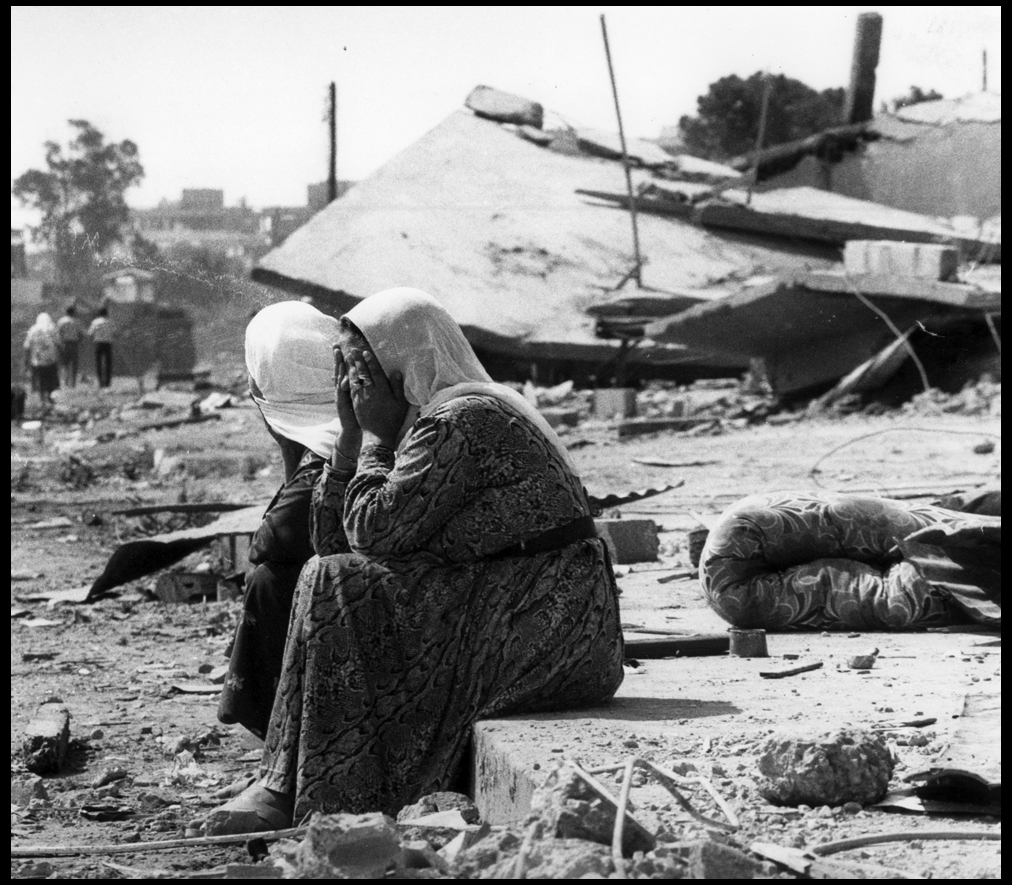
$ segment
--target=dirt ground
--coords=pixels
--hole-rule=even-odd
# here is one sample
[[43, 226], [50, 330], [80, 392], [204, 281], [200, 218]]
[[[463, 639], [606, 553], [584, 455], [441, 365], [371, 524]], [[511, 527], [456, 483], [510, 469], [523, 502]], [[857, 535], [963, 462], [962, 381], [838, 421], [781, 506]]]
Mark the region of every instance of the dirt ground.
[[[152, 598], [156, 575], [128, 584], [116, 596], [88, 606], [53, 606], [31, 599], [39, 593], [91, 584], [119, 542], [193, 524], [193, 517], [115, 515], [125, 507], [186, 502], [267, 503], [281, 479], [281, 464], [255, 410], [240, 398], [205, 423], [139, 433], [144, 424], [186, 414], [189, 401], [203, 396], [183, 388], [162, 392], [143, 403], [135, 385], [125, 380], [108, 393], [85, 388], [66, 398], [61, 410], [79, 420], [47, 424], [42, 433], [11, 424], [11, 782], [25, 774], [19, 747], [25, 726], [39, 702], [58, 696], [72, 709], [72, 747], [64, 772], [44, 779], [46, 797], [12, 807], [12, 845], [117, 844], [182, 836], [187, 819], [216, 804], [211, 793], [255, 768], [258, 744], [239, 728], [217, 724], [211, 670], [220, 665], [238, 614], [237, 601], [164, 604]], [[680, 482], [676, 490], [623, 508], [623, 516], [651, 516], [661, 525], [661, 561], [632, 571], [687, 568], [687, 532], [701, 517], [712, 518], [738, 497], [764, 490], [826, 488], [913, 497], [1001, 481], [1000, 416], [893, 413], [872, 417], [815, 418], [741, 426], [725, 421], [718, 434], [665, 433], [619, 441], [614, 427], [586, 422], [565, 432], [592, 495]], [[906, 816], [863, 811], [858, 822], [830, 814], [793, 818], [764, 811], [753, 793], [749, 838], [788, 845], [886, 829], [921, 830], [964, 827], [1000, 833], [1000, 819]], [[170, 869], [199, 878], [199, 871], [249, 859], [244, 847], [167, 850], [154, 854], [11, 860], [13, 878], [131, 878], [130, 870]], [[924, 842], [864, 851], [865, 859], [933, 878], [1000, 878], [1001, 843]], [[692, 722], [691, 745], [744, 745], [749, 725], [705, 716]], [[965, 668], [965, 691], [982, 678], [1000, 691], [1000, 639], [979, 665]], [[789, 720], [806, 714], [799, 686], [786, 681], [767, 687], [782, 696], [772, 709]], [[920, 711], [925, 699], [897, 679], [892, 696], [895, 711]], [[186, 568], [224, 569], [220, 550], [190, 556]], [[943, 747], [948, 727], [941, 719], [922, 754]], [[916, 636], [896, 641], [912, 659], [919, 655]], [[634, 460], [661, 458], [687, 466], [648, 466]], [[700, 604], [696, 589], [688, 584], [689, 606]], [[850, 444], [812, 468], [821, 457], [851, 440]], [[697, 662], [693, 679], [708, 678]], [[643, 581], [633, 597], [643, 604]], [[968, 634], [967, 647], [982, 638]]]

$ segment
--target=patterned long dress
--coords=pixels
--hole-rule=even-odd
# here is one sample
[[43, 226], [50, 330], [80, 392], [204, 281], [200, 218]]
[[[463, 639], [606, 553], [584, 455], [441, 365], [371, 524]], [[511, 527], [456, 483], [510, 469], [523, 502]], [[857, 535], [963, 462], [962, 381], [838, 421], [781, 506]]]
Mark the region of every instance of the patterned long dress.
[[882, 499], [828, 494], [782, 493], [747, 497], [727, 509], [708, 537], [701, 559], [700, 573], [704, 594], [713, 610], [738, 628], [767, 628], [898, 630], [924, 628], [968, 621], [1000, 625], [1000, 517], [965, 514], [932, 505]]
[[583, 485], [540, 432], [493, 397], [467, 396], [451, 400], [417, 423], [397, 454], [382, 447], [364, 448], [354, 475], [327, 468], [315, 490], [312, 535], [319, 557], [305, 566], [296, 593], [283, 673], [267, 737], [261, 776], [266, 787], [296, 794], [296, 821], [310, 811], [393, 812], [431, 790], [446, 789], [459, 771], [475, 720], [513, 713], [554, 710], [598, 703], [611, 697], [621, 682], [623, 649], [615, 583], [603, 542], [593, 537], [538, 555], [503, 556], [501, 551], [590, 513]]

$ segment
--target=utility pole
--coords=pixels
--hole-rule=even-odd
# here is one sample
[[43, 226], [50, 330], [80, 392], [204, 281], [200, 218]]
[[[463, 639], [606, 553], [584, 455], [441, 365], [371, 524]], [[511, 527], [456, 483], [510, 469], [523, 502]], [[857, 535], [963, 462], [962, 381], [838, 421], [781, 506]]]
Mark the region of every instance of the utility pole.
[[638, 287], [642, 288], [642, 262], [639, 239], [636, 206], [632, 183], [629, 159], [626, 144], [615, 77], [609, 43], [605, 17], [602, 13], [600, 20], [616, 113], [617, 118], [623, 166], [626, 180], [632, 229], [635, 266], [633, 277], [635, 278]]
[[328, 202], [332, 202], [337, 199], [338, 193], [337, 164], [337, 97], [336, 82], [331, 82], [329, 88], [329, 142], [330, 146], [328, 180]]
[[763, 90], [758, 129], [754, 152], [754, 162], [752, 173], [749, 177], [747, 192], [746, 205], [751, 205], [753, 190], [758, 180], [760, 164], [760, 153], [764, 146], [772, 88], [772, 79], [768, 71], [763, 77]]

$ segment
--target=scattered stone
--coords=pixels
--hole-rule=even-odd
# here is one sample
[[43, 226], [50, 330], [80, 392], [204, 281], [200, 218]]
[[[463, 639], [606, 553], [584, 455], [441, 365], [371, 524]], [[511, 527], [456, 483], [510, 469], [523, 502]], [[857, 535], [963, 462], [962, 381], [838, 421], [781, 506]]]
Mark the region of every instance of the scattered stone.
[[977, 444], [973, 448], [973, 453], [980, 455], [985, 455], [992, 454], [996, 448], [996, 443], [992, 440], [987, 440]]
[[876, 648], [864, 654], [854, 655], [848, 659], [848, 665], [850, 669], [861, 670], [868, 670], [873, 668], [876, 662], [879, 650]]
[[62, 766], [68, 750], [70, 735], [70, 711], [60, 699], [54, 698], [40, 706], [34, 719], [28, 724], [22, 743], [22, 750], [26, 767], [35, 774], [48, 774], [58, 772]]
[[701, 879], [755, 879], [761, 870], [761, 864], [737, 848], [711, 840], [702, 840], [693, 844], [689, 855], [688, 878]]
[[813, 735], [778, 733], [761, 744], [758, 765], [761, 776], [759, 789], [764, 798], [776, 805], [840, 806], [848, 802], [857, 802], [863, 805], [878, 802], [885, 796], [894, 767], [894, 760], [884, 740], [876, 734], [856, 729], [841, 728], [836, 730]]
[[452, 873], [457, 878], [493, 878], [490, 872], [501, 868], [506, 869], [506, 865], [514, 860], [522, 841], [522, 836], [510, 829], [492, 830], [488, 835], [471, 846], [460, 851], [452, 864]]
[[101, 788], [127, 777], [128, 773], [126, 769], [121, 767], [110, 767], [102, 771], [92, 782], [92, 787], [96, 789]]
[[229, 673], [229, 664], [224, 664], [212, 669], [207, 675], [208, 678], [211, 683], [217, 685], [223, 685]]
[[89, 740], [96, 741], [102, 740], [105, 736], [104, 731], [100, 728], [95, 728], [90, 732], [89, 737], [88, 735]]
[[449, 868], [449, 863], [424, 840], [402, 841], [401, 848], [401, 857], [399, 863], [399, 871], [432, 869], [444, 874]]
[[11, 780], [11, 805], [28, 806], [34, 801], [48, 801], [49, 796], [42, 778], [34, 775], [16, 777]]
[[[533, 795], [531, 805], [532, 814], [540, 818], [549, 834], [561, 839], [585, 840], [605, 845], [611, 845], [615, 821], [616, 807], [593, 789], [577, 773], [571, 764], [563, 763], [550, 769], [543, 784]], [[635, 821], [627, 818], [624, 831], [623, 852], [629, 857], [636, 851], [650, 851], [654, 846], [654, 837]]]
[[384, 877], [388, 869], [400, 860], [400, 845], [393, 819], [379, 813], [370, 813], [361, 815], [344, 814], [330, 815], [313, 815], [307, 833], [297, 852], [297, 866], [298, 878], [378, 879]]
[[480, 814], [473, 801], [467, 796], [463, 794], [449, 791], [444, 791], [425, 795], [414, 804], [403, 807], [397, 816], [397, 822], [400, 823], [442, 812], [453, 811], [458, 811], [463, 819], [468, 824], [477, 824], [480, 820]]
[[610, 849], [602, 845], [579, 839], [545, 839], [535, 843], [524, 864], [524, 877], [531, 879], [544, 879], [565, 880], [592, 877], [607, 878], [614, 870]]

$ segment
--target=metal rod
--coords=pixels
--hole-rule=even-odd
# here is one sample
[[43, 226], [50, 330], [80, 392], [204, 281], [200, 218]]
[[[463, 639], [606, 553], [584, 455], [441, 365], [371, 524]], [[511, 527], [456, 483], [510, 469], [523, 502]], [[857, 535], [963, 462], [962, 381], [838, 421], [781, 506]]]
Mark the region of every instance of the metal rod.
[[748, 183], [746, 204], [751, 205], [753, 189], [758, 180], [759, 172], [759, 155], [764, 145], [772, 87], [772, 79], [768, 72], [764, 75], [763, 92], [758, 129], [754, 153], [755, 158], [751, 176]]
[[338, 193], [337, 164], [337, 97], [336, 82], [331, 82], [329, 88], [329, 142], [330, 148], [328, 172], [328, 202], [332, 202], [337, 199]]
[[985, 47], [982, 51], [982, 92], [988, 92], [988, 63], [987, 50]]
[[622, 157], [622, 161], [626, 180], [632, 230], [635, 266], [634, 276], [638, 287], [642, 288], [642, 262], [638, 230], [637, 214], [629, 161], [612, 58], [605, 17], [603, 13], [600, 18], [603, 39], [616, 113]]

